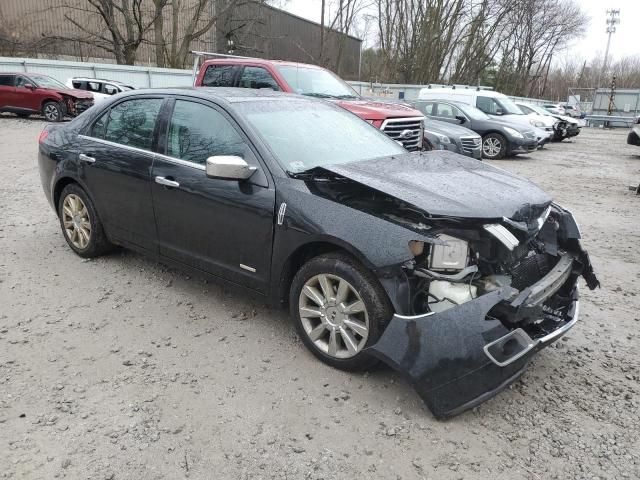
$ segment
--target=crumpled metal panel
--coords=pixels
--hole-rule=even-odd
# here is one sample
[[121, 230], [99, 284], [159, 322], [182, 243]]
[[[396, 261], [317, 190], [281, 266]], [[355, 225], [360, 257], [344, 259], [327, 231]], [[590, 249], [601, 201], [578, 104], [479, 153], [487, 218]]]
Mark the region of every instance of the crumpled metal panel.
[[346, 164], [325, 166], [324, 169], [400, 199], [425, 211], [432, 215], [453, 217], [490, 219], [495, 218], [522, 216], [523, 211], [535, 214], [551, 203], [551, 198], [531, 181], [485, 163], [447, 151], [432, 151], [380, 158]]
[[378, 342], [366, 350], [407, 377], [436, 418], [452, 416], [496, 394], [520, 374], [529, 356], [524, 357], [505, 367], [498, 367], [488, 358], [483, 349], [486, 344], [503, 336], [510, 332], [497, 320], [487, 320], [486, 316], [493, 306], [512, 295], [515, 290], [505, 287], [443, 312], [412, 317], [394, 316]]

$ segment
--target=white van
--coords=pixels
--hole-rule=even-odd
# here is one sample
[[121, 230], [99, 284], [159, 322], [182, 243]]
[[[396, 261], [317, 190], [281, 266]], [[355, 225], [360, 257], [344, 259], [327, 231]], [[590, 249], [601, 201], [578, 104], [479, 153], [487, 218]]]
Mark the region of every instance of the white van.
[[498, 117], [504, 121], [512, 122], [517, 125], [537, 128], [539, 139], [543, 143], [552, 139], [554, 135], [554, 125], [557, 121], [550, 117], [546, 118], [542, 116], [533, 117], [524, 114], [516, 104], [504, 94], [481, 87], [463, 86], [440, 86], [430, 85], [421, 89], [419, 93], [419, 100], [445, 100], [462, 102], [476, 107], [491, 116]]

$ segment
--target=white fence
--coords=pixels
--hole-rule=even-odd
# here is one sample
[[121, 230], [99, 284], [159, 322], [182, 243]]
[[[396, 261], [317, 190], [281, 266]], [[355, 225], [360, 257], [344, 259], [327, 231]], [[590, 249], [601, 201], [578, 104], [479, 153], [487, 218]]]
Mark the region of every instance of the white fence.
[[[45, 74], [63, 82], [72, 77], [79, 77], [102, 78], [118, 81], [137, 88], [174, 87], [192, 86], [192, 70], [171, 69], [98, 63], [62, 61], [55, 60], [0, 57], [0, 72], [28, 72]], [[409, 101], [417, 99], [419, 92], [423, 85], [401, 84], [387, 84], [356, 81], [347, 82], [362, 96], [376, 97], [390, 99], [403, 99]], [[536, 104], [546, 103], [544, 100], [516, 97], [510, 98]]]

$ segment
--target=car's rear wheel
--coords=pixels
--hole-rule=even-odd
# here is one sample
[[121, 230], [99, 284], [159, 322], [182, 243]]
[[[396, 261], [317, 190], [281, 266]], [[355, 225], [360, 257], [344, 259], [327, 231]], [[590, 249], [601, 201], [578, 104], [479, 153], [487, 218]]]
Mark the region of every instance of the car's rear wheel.
[[46, 120], [53, 122], [58, 122], [62, 121], [64, 116], [62, 106], [57, 102], [49, 101], [44, 103], [42, 110], [42, 113]]
[[377, 363], [376, 359], [363, 351], [378, 340], [385, 326], [391, 318], [393, 311], [387, 296], [375, 277], [355, 260], [347, 255], [334, 253], [313, 258], [304, 265], [294, 277], [290, 293], [290, 308], [299, 336], [307, 348], [322, 361], [334, 367], [345, 370], [360, 370], [372, 367]]
[[60, 222], [65, 239], [75, 253], [84, 258], [91, 258], [99, 256], [109, 251], [112, 247], [105, 234], [101, 223], [93, 205], [86, 193], [79, 185], [73, 183], [66, 186], [61, 193], [58, 208]]
[[495, 133], [491, 133], [483, 137], [482, 144], [482, 154], [484, 158], [493, 159], [501, 159], [505, 157], [506, 151], [507, 146], [505, 137], [499, 134]]

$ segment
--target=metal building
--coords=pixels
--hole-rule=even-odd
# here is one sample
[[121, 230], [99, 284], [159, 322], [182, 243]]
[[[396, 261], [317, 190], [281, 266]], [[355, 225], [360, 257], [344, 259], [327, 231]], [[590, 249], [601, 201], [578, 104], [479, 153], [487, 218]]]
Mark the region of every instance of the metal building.
[[[203, 17], [198, 28], [221, 12], [213, 26], [197, 40], [192, 42], [189, 49], [260, 57], [295, 61], [325, 65], [346, 79], [357, 80], [359, 76], [361, 39], [325, 28], [323, 56], [320, 51], [321, 27], [315, 23], [261, 3], [242, 2], [232, 8], [225, 8], [230, 0], [215, 0], [209, 4], [210, 11]], [[56, 59], [90, 61], [115, 61], [115, 55], [108, 51], [110, 35], [101, 18], [87, 9], [87, 0], [0, 0], [0, 56], [46, 57]], [[152, 0], [144, 0], [145, 31], [143, 40], [136, 50], [135, 59], [136, 64], [156, 65], [156, 49], [153, 19], [155, 14]], [[174, 28], [179, 41], [187, 28], [196, 0], [184, 0], [175, 22], [170, 8], [166, 8], [163, 17], [165, 32], [162, 41], [169, 42]], [[190, 66], [192, 59], [186, 57], [183, 67]], [[167, 50], [172, 47], [164, 43]]]

